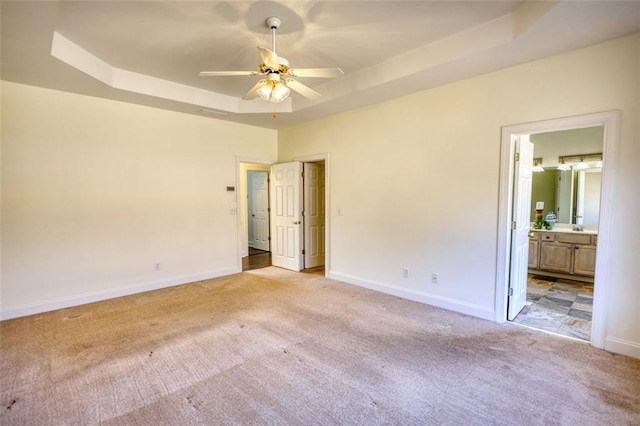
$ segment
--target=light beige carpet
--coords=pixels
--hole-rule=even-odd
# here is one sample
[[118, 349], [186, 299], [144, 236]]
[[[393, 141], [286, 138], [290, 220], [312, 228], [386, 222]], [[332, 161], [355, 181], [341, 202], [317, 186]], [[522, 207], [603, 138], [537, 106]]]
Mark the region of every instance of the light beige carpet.
[[373, 425], [377, 424], [524, 425], [640, 425], [640, 361], [602, 351], [581, 343], [510, 325], [500, 325], [329, 280], [317, 274], [298, 274], [271, 267], [265, 269], [0, 323], [1, 425], [120, 424], [126, 425], [315, 424]]

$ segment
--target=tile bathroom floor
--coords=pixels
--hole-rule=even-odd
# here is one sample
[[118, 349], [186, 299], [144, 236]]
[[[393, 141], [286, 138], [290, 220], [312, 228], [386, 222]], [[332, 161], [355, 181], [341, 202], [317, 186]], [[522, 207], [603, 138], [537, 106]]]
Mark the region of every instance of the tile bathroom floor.
[[593, 309], [593, 284], [536, 275], [528, 275], [527, 300], [526, 306], [512, 322], [535, 328], [583, 340], [590, 341], [592, 313]]

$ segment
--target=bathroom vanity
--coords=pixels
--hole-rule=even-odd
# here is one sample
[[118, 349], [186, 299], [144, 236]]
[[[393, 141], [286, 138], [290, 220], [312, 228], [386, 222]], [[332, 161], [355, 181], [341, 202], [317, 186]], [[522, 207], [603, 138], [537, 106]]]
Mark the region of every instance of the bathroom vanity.
[[529, 273], [570, 279], [578, 281], [593, 282], [595, 271], [595, 266], [597, 242], [597, 231], [574, 231], [570, 229], [536, 230], [531, 230], [529, 234]]

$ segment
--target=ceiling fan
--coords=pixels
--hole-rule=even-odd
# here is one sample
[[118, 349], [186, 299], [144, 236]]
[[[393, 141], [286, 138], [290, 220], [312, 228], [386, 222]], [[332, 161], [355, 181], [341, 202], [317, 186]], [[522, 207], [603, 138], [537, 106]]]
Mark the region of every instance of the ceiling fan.
[[317, 99], [322, 95], [291, 77], [302, 77], [333, 78], [341, 76], [344, 72], [339, 68], [314, 68], [292, 69], [286, 59], [276, 54], [276, 31], [281, 24], [281, 19], [273, 16], [266, 19], [266, 25], [272, 30], [272, 49], [257, 47], [263, 62], [258, 67], [258, 71], [204, 71], [199, 73], [200, 76], [251, 76], [258, 75], [266, 77], [258, 81], [243, 97], [246, 101], [258, 97], [273, 103], [280, 103], [290, 95], [290, 89], [309, 99]]

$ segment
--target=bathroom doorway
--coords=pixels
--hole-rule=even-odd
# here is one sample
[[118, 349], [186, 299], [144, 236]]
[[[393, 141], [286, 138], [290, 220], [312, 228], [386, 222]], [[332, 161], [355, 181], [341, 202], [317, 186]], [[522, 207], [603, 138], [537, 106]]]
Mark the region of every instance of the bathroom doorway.
[[[611, 267], [609, 257], [602, 254], [610, 250], [610, 225], [611, 212], [610, 207], [613, 194], [613, 175], [612, 171], [615, 166], [615, 153], [618, 143], [618, 130], [619, 112], [607, 112], [504, 127], [502, 133], [498, 245], [498, 276], [496, 290], [496, 322], [506, 322], [507, 316], [510, 290], [516, 284], [511, 273], [511, 257], [512, 235], [511, 229], [514, 224], [514, 184], [513, 180], [516, 163], [516, 140], [521, 135], [530, 135], [535, 140], [534, 135], [553, 132], [559, 132], [574, 129], [583, 129], [601, 126], [603, 130], [602, 145], [602, 179], [599, 214], [599, 222], [597, 226], [597, 243], [598, 249], [594, 256], [595, 260], [595, 271], [590, 341], [593, 346], [601, 348], [604, 346], [604, 337], [606, 317], [606, 301], [611, 279]], [[580, 234], [578, 238], [585, 238], [584, 234]]]
[[534, 163], [529, 214], [532, 227], [528, 235], [528, 267], [525, 305], [513, 319], [514, 323], [590, 342], [592, 318], [595, 268], [600, 202], [604, 126], [597, 126], [540, 133], [527, 135], [533, 144]]

